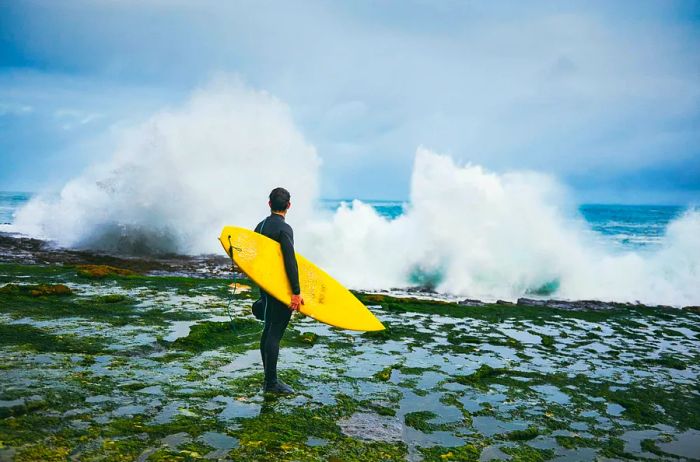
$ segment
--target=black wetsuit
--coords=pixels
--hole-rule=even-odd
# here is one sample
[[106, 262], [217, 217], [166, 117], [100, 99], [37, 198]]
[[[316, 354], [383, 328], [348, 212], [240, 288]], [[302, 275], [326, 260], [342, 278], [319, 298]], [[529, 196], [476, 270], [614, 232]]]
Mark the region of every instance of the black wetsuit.
[[[261, 289], [261, 294], [265, 303], [264, 326], [260, 343], [260, 348], [265, 374], [265, 382], [267, 386], [277, 384], [277, 364], [280, 341], [291, 317], [292, 311], [289, 307], [268, 294]], [[293, 245], [293, 230], [285, 221], [283, 216], [273, 213], [255, 227], [255, 232], [262, 234], [280, 243], [286, 272], [292, 289], [293, 294], [300, 294], [300, 290], [298, 274], [298, 268]]]

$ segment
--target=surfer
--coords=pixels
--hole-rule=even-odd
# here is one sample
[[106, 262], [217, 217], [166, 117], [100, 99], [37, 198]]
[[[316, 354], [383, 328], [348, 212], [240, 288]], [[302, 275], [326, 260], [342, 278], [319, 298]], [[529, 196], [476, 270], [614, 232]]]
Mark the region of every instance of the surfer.
[[264, 328], [261, 336], [260, 347], [264, 370], [264, 381], [263, 388], [265, 392], [289, 394], [294, 392], [292, 388], [277, 378], [277, 364], [280, 341], [291, 317], [292, 311], [297, 311], [304, 302], [300, 289], [297, 263], [294, 250], [292, 227], [284, 221], [286, 214], [291, 205], [290, 200], [290, 194], [286, 189], [279, 187], [272, 190], [269, 196], [270, 215], [256, 226], [255, 231], [279, 242], [282, 252], [284, 265], [293, 293], [289, 307], [260, 289], [264, 304]]

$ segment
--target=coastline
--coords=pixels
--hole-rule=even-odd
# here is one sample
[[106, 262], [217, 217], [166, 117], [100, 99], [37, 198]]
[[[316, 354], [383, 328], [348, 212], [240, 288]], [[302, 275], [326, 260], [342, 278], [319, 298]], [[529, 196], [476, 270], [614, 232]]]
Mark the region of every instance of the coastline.
[[[0, 231], [0, 263], [39, 264], [66, 264], [70, 265], [89, 264], [103, 264], [132, 270], [142, 274], [154, 276], [182, 276], [198, 278], [232, 278], [230, 258], [220, 255], [205, 255], [193, 256], [181, 255], [139, 256], [123, 256], [86, 250], [78, 250], [63, 248], [40, 239]], [[509, 300], [496, 298], [490, 299], [475, 299], [437, 292], [428, 287], [419, 286], [374, 290], [357, 289], [352, 292], [371, 294], [383, 294], [401, 298], [412, 298], [441, 301], [471, 306], [485, 306], [491, 304], [510, 304], [522, 306], [538, 306], [568, 310], [595, 310], [614, 309], [620, 307], [655, 307], [661, 309], [675, 309], [700, 310], [700, 307], [693, 305], [682, 306], [664, 305], [654, 305], [611, 300], [572, 300], [539, 296], [522, 296]], [[237, 277], [244, 276], [236, 271]]]

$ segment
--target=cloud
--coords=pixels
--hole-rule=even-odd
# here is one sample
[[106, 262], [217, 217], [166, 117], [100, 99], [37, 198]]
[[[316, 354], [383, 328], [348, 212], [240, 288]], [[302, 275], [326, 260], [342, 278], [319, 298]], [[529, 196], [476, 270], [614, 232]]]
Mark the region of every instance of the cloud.
[[7, 115], [19, 116], [26, 115], [32, 113], [34, 109], [32, 106], [24, 104], [12, 103], [0, 102], [0, 117]]
[[[664, 166], [670, 159], [682, 169], [699, 164], [700, 133], [692, 128], [700, 117], [700, 44], [696, 7], [682, 2], [619, 4], [587, 2], [470, 3], [462, 2], [275, 2], [271, 4], [236, 2], [138, 2], [75, 2], [4, 3], [0, 10], [0, 44], [11, 66], [41, 69], [98, 82], [105, 97], [120, 98], [119, 105], [135, 104], [131, 114], [139, 112], [139, 95], [112, 94], [108, 86], [146, 88], [174, 99], [220, 72], [235, 72], [255, 87], [265, 89], [288, 103], [301, 128], [324, 158], [324, 191], [340, 191], [343, 196], [407, 197], [412, 153], [419, 144], [498, 170], [524, 168], [543, 170], [567, 179], [610, 177], [613, 185], [617, 176]], [[392, 175], [377, 183], [377, 168], [390, 169]], [[654, 184], [642, 180], [635, 187], [646, 190]], [[87, 110], [102, 114], [96, 106]]]
[[104, 114], [87, 112], [79, 110], [67, 108], [62, 108], [54, 111], [54, 117], [63, 121], [62, 126], [63, 130], [70, 130], [76, 127], [88, 124], [104, 117]]

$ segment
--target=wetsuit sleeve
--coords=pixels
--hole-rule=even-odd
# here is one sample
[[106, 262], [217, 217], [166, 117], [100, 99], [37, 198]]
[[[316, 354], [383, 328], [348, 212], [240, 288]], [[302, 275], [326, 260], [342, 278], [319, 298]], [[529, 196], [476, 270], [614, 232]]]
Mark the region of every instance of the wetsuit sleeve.
[[292, 290], [293, 294], [297, 295], [300, 294], [300, 289], [298, 273], [298, 267], [295, 255], [293, 243], [293, 236], [291, 228], [283, 228], [280, 232], [280, 242], [285, 268]]

